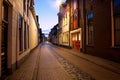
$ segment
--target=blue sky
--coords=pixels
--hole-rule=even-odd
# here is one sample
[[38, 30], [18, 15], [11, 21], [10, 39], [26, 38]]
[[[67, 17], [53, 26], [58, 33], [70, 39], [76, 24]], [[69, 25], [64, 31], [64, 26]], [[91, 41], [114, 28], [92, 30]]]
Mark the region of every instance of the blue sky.
[[64, 2], [66, 0], [34, 0], [35, 2], [35, 7], [36, 13], [39, 17], [40, 28], [42, 28], [43, 33], [48, 33], [52, 27], [58, 23], [58, 18], [57, 13], [59, 12], [59, 8], [57, 4], [56, 3], [60, 1]]

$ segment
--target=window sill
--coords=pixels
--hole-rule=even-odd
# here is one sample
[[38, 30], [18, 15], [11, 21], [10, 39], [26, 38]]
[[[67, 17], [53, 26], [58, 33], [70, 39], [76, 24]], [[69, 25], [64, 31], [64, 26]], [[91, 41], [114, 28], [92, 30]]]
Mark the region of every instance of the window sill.
[[20, 55], [28, 50], [29, 49], [25, 49], [25, 50], [19, 52], [19, 56]]
[[20, 55], [25, 51], [19, 51], [19, 55]]

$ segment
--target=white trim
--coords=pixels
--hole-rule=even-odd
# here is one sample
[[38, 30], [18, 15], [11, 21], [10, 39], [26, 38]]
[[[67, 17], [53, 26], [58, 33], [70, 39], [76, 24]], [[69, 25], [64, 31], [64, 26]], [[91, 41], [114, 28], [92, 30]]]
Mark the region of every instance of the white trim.
[[81, 30], [81, 28], [77, 29], [72, 31], [70, 31], [70, 34], [78, 32], [82, 31]]

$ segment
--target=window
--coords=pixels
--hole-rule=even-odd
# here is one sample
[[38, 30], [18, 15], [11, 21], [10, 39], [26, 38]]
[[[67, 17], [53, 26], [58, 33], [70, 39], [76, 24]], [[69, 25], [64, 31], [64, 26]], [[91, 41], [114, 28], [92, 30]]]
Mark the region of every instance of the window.
[[30, 7], [32, 8], [34, 5], [34, 1], [32, 0], [30, 0]]
[[18, 18], [18, 22], [19, 34], [19, 51], [21, 52], [23, 50], [22, 45], [22, 26], [23, 28], [22, 23], [23, 20], [21, 15], [19, 15]]
[[24, 22], [24, 50], [27, 49], [27, 44], [26, 39], [27, 41], [26, 29], [26, 22]]
[[23, 8], [26, 13], [26, 0], [23, 0]]
[[120, 0], [114, 0], [113, 3], [113, 7], [114, 21], [114, 44], [117, 48], [118, 45], [120, 48]]
[[73, 10], [74, 11], [73, 18], [73, 29], [79, 28], [78, 27], [78, 17], [77, 4], [77, 0], [74, 0], [73, 7], [74, 7]]
[[8, 21], [8, 7], [4, 2], [4, 6], [2, 7], [3, 9], [2, 8], [3, 12], [2, 10], [3, 14], [2, 12], [2, 18], [4, 22]]
[[67, 12], [67, 24], [69, 27], [69, 20], [70, 22], [69, 16], [69, 12]]
[[72, 35], [72, 41], [77, 41], [77, 34], [75, 33], [73, 34]]
[[65, 15], [65, 25], [67, 25], [67, 12]]
[[27, 17], [29, 13], [29, 0], [27, 0]]
[[69, 39], [68, 33], [63, 33], [63, 43], [68, 43], [68, 39], [69, 41], [68, 37]]
[[27, 34], [28, 32], [27, 36], [28, 40], [27, 38], [28, 43], [27, 48], [29, 48], [29, 26], [27, 26]]
[[23, 8], [24, 12], [28, 17], [29, 13], [30, 0], [23, 0]]
[[29, 7], [30, 3], [29, 0], [23, 0], [23, 9], [24, 11], [27, 15], [28, 17], [29, 11]]
[[78, 33], [79, 42], [81, 39], [81, 35], [82, 34]]
[[1, 37], [2, 37], [1, 40], [2, 38], [1, 43], [2, 43], [1, 46], [1, 51], [2, 53], [6, 53], [7, 51], [7, 44], [8, 40], [7, 42], [8, 38], [7, 40], [8, 28], [8, 5], [5, 3], [3, 3], [2, 10], [2, 21], [1, 34], [2, 32]]
[[70, 19], [71, 24], [70, 25], [70, 29], [73, 30], [73, 16], [70, 17], [71, 21]]
[[88, 36], [87, 40], [88, 38], [87, 42], [88, 40], [88, 45], [93, 45], [94, 40], [93, 33], [93, 13], [91, 12], [92, 13], [88, 13], [87, 17], [88, 23], [88, 30], [87, 28], [88, 32], [87, 30]]

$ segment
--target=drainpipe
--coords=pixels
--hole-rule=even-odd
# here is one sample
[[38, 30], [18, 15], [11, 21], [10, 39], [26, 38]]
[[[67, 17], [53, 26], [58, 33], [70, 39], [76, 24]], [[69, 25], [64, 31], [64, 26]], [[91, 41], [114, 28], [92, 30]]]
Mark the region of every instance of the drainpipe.
[[83, 26], [82, 31], [82, 44], [83, 50], [81, 51], [86, 52], [86, 0], [82, 0], [83, 6], [83, 11], [82, 9], [83, 13], [83, 25], [82, 28]]

